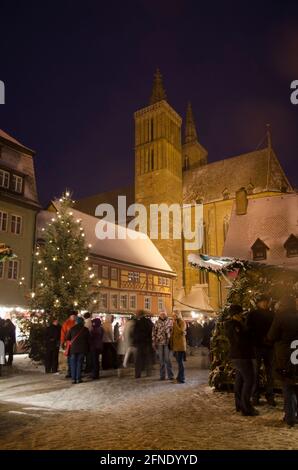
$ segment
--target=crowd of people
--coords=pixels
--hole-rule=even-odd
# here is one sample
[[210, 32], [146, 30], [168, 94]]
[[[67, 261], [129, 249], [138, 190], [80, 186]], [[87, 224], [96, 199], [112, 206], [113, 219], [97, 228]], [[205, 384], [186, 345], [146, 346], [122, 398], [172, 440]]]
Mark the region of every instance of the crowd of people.
[[[139, 379], [142, 375], [151, 376], [153, 364], [159, 359], [159, 380], [169, 380], [179, 384], [185, 383], [185, 373], [186, 347], [188, 343], [190, 355], [202, 344], [208, 347], [214, 322], [210, 322], [205, 329], [196, 321], [186, 324], [180, 312], [174, 311], [170, 318], [165, 311], [160, 312], [158, 319], [154, 322], [143, 310], [120, 325], [111, 315], [105, 315], [103, 321], [100, 317], [93, 318], [88, 311], [82, 316], [73, 310], [61, 326], [54, 317], [45, 330], [45, 373], [58, 373], [59, 359], [59, 351], [63, 350], [67, 360], [67, 369], [66, 378], [70, 378], [73, 384], [82, 383], [82, 373], [97, 381], [100, 376], [100, 370], [127, 368], [129, 364], [134, 364], [135, 378]], [[269, 406], [275, 407], [274, 378], [279, 380], [283, 391], [284, 403], [284, 422], [291, 427], [298, 423], [297, 403], [298, 391], [298, 366], [291, 362], [292, 343], [298, 340], [298, 303], [296, 297], [286, 296], [272, 309], [268, 295], [260, 295], [257, 300], [255, 309], [245, 313], [240, 305], [231, 305], [225, 325], [226, 332], [230, 345], [230, 356], [235, 372], [234, 394], [236, 411], [245, 416], [255, 416], [259, 414], [257, 408], [261, 403], [261, 395], [263, 394]], [[16, 328], [10, 319], [0, 319], [0, 355], [0, 363], [12, 366], [14, 349], [16, 342]], [[173, 371], [172, 356], [177, 362], [177, 373]]]
[[291, 427], [298, 423], [297, 406], [298, 384], [298, 368], [291, 362], [292, 342], [298, 339], [298, 323], [297, 300], [291, 296], [287, 296], [281, 299], [275, 311], [270, 307], [270, 298], [266, 295], [261, 295], [257, 300], [256, 309], [246, 314], [240, 305], [231, 305], [228, 319], [226, 323], [226, 330], [230, 345], [230, 355], [235, 371], [235, 382], [234, 387], [236, 412], [240, 412], [245, 416], [255, 416], [259, 414], [257, 408], [260, 404], [261, 393], [263, 392], [269, 405], [275, 407], [276, 403], [274, 393], [274, 370], [282, 386], [284, 401], [284, 422]]
[[[121, 335], [118, 322], [113, 326], [113, 315], [106, 315], [103, 322], [98, 318], [91, 319], [90, 313], [85, 313], [83, 317], [78, 315], [78, 312], [70, 312], [69, 316], [60, 328], [57, 319], [53, 319], [51, 323], [46, 329], [45, 338], [46, 345], [45, 368], [46, 373], [57, 373], [58, 367], [59, 349], [63, 349], [67, 359], [68, 368], [66, 378], [71, 378], [73, 384], [82, 383], [82, 372], [90, 375], [93, 380], [99, 379], [100, 365], [100, 356], [102, 369], [127, 367], [130, 361], [133, 361], [135, 369], [135, 378], [139, 379], [144, 371], [147, 377], [152, 374], [152, 367], [157, 354], [160, 365], [160, 380], [173, 380], [177, 383], [185, 383], [185, 377], [184, 364], [186, 348], [186, 324], [180, 312], [174, 312], [173, 318], [169, 318], [166, 312], [161, 312], [157, 321], [153, 323], [150, 317], [145, 312], [140, 310], [135, 317], [129, 319], [125, 324]], [[178, 371], [175, 379], [171, 360], [171, 351], [176, 359]]]

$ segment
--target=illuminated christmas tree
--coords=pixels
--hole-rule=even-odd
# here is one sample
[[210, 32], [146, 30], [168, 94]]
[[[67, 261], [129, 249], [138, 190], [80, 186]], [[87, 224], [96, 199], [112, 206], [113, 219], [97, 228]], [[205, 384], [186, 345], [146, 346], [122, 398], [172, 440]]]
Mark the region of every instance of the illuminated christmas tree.
[[43, 359], [43, 333], [45, 325], [54, 317], [58, 319], [60, 324], [68, 317], [70, 311], [79, 310], [87, 310], [96, 304], [100, 283], [95, 280], [95, 276], [89, 264], [89, 249], [85, 243], [85, 234], [80, 220], [74, 218], [72, 211], [72, 199], [67, 191], [59, 201], [57, 212], [53, 212], [53, 216], [47, 226], [42, 229], [42, 239], [38, 241], [34, 255], [34, 272], [35, 286], [31, 296], [31, 314], [23, 322], [23, 330], [28, 333], [30, 329], [29, 342], [30, 354], [33, 359]]

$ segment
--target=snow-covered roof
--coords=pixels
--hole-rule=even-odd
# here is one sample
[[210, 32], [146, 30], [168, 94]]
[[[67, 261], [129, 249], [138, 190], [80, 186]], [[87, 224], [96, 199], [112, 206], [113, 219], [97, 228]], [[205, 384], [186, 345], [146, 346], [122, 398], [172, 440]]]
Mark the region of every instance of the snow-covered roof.
[[[71, 209], [74, 219], [81, 219], [81, 224], [84, 229], [86, 244], [91, 244], [90, 253], [95, 256], [103, 257], [112, 260], [129, 264], [138, 267], [142, 267], [172, 275], [175, 274], [148, 236], [142, 233], [110, 223], [79, 211], [75, 209]], [[50, 221], [54, 216], [53, 212], [47, 211], [41, 211], [37, 217], [37, 238], [43, 238], [42, 230]], [[124, 238], [107, 238], [102, 240], [96, 237], [96, 228], [97, 224], [105, 230], [113, 231], [117, 234], [119, 229]], [[52, 204], [58, 209], [59, 203], [55, 202]]]
[[180, 299], [175, 299], [175, 308], [181, 311], [192, 311], [190, 310], [205, 312], [214, 312], [214, 309], [210, 305], [208, 296], [204, 289], [205, 289], [203, 285], [197, 284], [192, 286], [191, 290], [188, 295], [185, 296]]
[[251, 247], [258, 238], [264, 242], [269, 249], [267, 251], [267, 259], [261, 262], [263, 263], [288, 267], [298, 267], [298, 257], [287, 257], [286, 251], [284, 244], [291, 234], [298, 237], [298, 194], [289, 194], [285, 195], [254, 199], [249, 199], [247, 211], [246, 215], [237, 215], [235, 202], [232, 212], [227, 236], [223, 252], [223, 256], [235, 257], [245, 260], [252, 260], [253, 258]]

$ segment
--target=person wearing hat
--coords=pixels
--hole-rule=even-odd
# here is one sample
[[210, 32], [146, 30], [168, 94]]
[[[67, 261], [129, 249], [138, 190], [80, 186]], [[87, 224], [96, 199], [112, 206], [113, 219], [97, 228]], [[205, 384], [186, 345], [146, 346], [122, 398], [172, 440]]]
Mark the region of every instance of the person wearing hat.
[[82, 382], [81, 376], [82, 372], [82, 368], [84, 357], [90, 350], [90, 334], [88, 328], [84, 326], [84, 318], [77, 316], [76, 320], [76, 324], [69, 330], [66, 336], [66, 340], [70, 342], [70, 349], [69, 354], [70, 358], [72, 383], [77, 384]]
[[250, 331], [247, 327], [242, 308], [240, 305], [231, 305], [229, 311], [229, 318], [226, 323], [226, 331], [230, 344], [230, 357], [236, 373], [234, 386], [235, 402], [236, 411], [240, 412], [245, 416], [255, 416], [259, 414], [254, 408], [251, 400], [255, 379], [254, 350]]
[[265, 381], [264, 385], [265, 391], [265, 397], [269, 405], [276, 406], [273, 387], [273, 364], [274, 354], [272, 345], [265, 340], [272, 324], [274, 317], [274, 313], [270, 308], [270, 297], [264, 293], [258, 296], [256, 303], [256, 309], [252, 311], [248, 314], [248, 326], [251, 330], [253, 337], [256, 360], [256, 377], [253, 395], [253, 402], [254, 406], [258, 406], [260, 401], [261, 391], [260, 381], [261, 375], [262, 364], [264, 365], [265, 375]]

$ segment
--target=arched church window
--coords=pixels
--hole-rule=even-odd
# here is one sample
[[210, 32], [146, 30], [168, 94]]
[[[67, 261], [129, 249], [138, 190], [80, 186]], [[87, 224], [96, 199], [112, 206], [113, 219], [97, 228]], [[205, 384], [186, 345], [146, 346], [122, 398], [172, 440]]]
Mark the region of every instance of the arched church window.
[[228, 200], [230, 196], [230, 194], [227, 188], [225, 188], [222, 193], [223, 197], [224, 200]]
[[227, 216], [225, 216], [223, 222], [223, 229], [224, 241], [226, 240], [229, 227], [229, 217]]
[[189, 169], [189, 157], [186, 155], [185, 154], [184, 161], [184, 168], [182, 169], [187, 170]]

